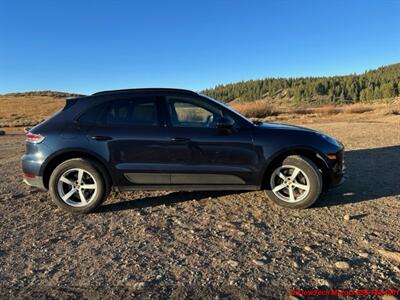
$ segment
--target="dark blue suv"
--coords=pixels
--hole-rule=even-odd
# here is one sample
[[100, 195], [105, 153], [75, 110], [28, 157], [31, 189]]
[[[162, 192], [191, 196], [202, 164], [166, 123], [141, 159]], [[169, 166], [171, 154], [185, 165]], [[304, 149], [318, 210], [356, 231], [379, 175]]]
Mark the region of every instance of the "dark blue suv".
[[29, 130], [26, 136], [26, 153], [22, 158], [23, 179], [27, 184], [49, 190], [52, 198], [59, 207], [68, 211], [85, 213], [93, 210], [105, 200], [112, 189], [117, 191], [138, 190], [253, 190], [264, 189], [268, 197], [280, 205], [291, 208], [306, 208], [314, 203], [322, 191], [338, 184], [342, 181], [344, 171], [343, 158], [343, 145], [331, 137], [309, 129], [286, 125], [252, 122], [218, 101], [191, 91], [175, 89], [131, 89], [101, 92], [88, 96], [67, 99], [65, 107], [49, 119]]

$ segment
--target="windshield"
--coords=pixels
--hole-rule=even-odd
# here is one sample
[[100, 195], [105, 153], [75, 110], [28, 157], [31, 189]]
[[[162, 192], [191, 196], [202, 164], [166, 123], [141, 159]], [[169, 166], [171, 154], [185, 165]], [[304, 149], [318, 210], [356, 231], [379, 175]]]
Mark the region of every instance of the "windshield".
[[255, 124], [255, 123], [245, 117], [227, 105], [219, 101], [208, 96], [203, 94], [198, 94], [201, 95], [203, 97], [204, 97], [217, 104], [222, 106], [228, 110], [232, 113], [244, 120], [246, 122], [250, 124]]

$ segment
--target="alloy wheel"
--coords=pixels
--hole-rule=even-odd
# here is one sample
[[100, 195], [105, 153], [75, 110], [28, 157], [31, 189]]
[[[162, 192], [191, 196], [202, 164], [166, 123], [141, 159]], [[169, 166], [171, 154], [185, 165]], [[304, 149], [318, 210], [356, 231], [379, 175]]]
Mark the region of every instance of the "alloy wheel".
[[67, 204], [74, 207], [81, 207], [86, 206], [92, 202], [95, 198], [98, 190], [98, 185], [94, 177], [91, 173], [86, 170], [79, 168], [74, 168], [66, 171], [60, 176], [58, 180], [57, 187], [58, 193], [61, 199]]
[[310, 191], [310, 181], [305, 172], [298, 167], [291, 165], [283, 165], [276, 169], [273, 173], [270, 180], [270, 184], [272, 192], [280, 199], [285, 202], [294, 203], [302, 201], [306, 198]]

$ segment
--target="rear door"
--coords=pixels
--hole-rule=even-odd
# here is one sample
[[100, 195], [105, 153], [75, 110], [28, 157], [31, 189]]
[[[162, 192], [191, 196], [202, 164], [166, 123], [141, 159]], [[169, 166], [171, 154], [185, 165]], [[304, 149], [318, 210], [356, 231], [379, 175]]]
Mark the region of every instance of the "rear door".
[[104, 103], [93, 109], [91, 115], [95, 112], [99, 114], [96, 120], [96, 126], [90, 126], [87, 132], [88, 138], [92, 146], [97, 152], [101, 152], [103, 157], [108, 157], [108, 160], [114, 171], [115, 176], [115, 184], [119, 186], [144, 185], [157, 185], [170, 183], [170, 175], [168, 169], [169, 150], [168, 147], [170, 141], [165, 126], [165, 119], [164, 114], [160, 106], [161, 99], [155, 96], [144, 95], [142, 96], [131, 96], [112, 100]]
[[216, 120], [222, 116], [235, 118], [221, 108], [201, 98], [185, 96], [166, 96], [166, 109], [168, 113], [168, 130], [171, 141], [169, 146], [171, 155], [170, 161], [174, 163], [175, 168], [171, 173], [171, 184], [181, 185], [227, 185], [232, 186], [255, 185], [258, 181], [255, 174], [259, 164], [259, 152], [253, 145], [251, 128], [242, 128], [238, 123], [231, 129], [216, 128]]

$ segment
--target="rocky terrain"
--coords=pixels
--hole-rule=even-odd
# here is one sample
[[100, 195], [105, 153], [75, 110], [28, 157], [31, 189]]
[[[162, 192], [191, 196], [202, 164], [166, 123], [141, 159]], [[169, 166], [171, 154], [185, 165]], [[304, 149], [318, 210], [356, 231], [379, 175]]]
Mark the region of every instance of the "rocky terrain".
[[61, 211], [52, 204], [47, 193], [29, 187], [22, 183], [19, 159], [24, 150], [23, 135], [9, 133], [0, 137], [0, 298], [8, 299], [13, 297], [46, 299], [109, 298], [184, 298], [188, 299], [213, 298], [217, 299], [288, 298], [291, 289], [400, 289], [400, 220], [400, 117], [395, 115], [373, 120], [331, 121], [326, 120], [305, 125], [338, 137], [346, 146], [347, 181], [339, 188], [323, 195], [314, 207], [304, 210], [290, 210], [279, 208], [266, 198], [263, 192], [138, 192], [115, 194], [94, 213], [87, 215], [72, 215]]

